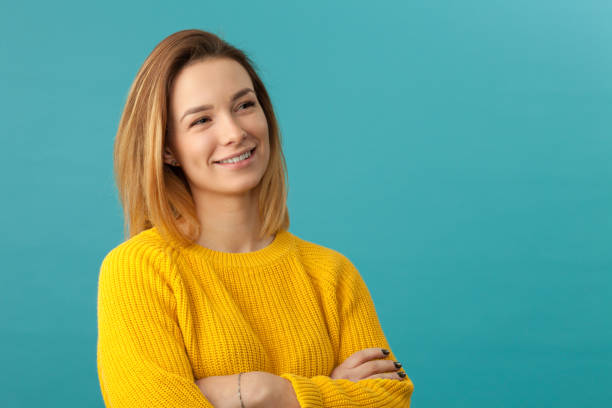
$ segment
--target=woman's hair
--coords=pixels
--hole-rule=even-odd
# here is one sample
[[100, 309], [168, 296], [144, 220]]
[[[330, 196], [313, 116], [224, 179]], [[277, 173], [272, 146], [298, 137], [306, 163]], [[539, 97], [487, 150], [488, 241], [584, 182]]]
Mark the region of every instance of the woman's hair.
[[191, 29], [177, 32], [167, 37], [156, 46], [141, 66], [130, 88], [119, 124], [114, 146], [114, 172], [124, 215], [124, 234], [126, 239], [154, 226], [166, 237], [171, 236], [185, 244], [190, 244], [199, 237], [201, 230], [189, 184], [181, 167], [164, 164], [163, 153], [167, 140], [169, 127], [169, 96], [174, 81], [181, 69], [191, 64], [212, 58], [230, 58], [241, 64], [250, 76], [259, 102], [263, 109], [268, 124], [270, 149], [270, 161], [260, 183], [256, 188], [258, 192], [259, 215], [261, 223], [260, 239], [289, 227], [289, 216], [287, 206], [287, 174], [285, 157], [282, 151], [280, 132], [270, 98], [249, 57], [243, 52], [211, 33], [201, 30]]

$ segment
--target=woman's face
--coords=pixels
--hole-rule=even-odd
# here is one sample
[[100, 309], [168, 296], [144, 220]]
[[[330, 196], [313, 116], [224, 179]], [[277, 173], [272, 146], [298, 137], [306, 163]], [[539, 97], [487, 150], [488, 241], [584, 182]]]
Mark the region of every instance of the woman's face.
[[[226, 58], [218, 58], [198, 62], [182, 69], [177, 76], [170, 92], [170, 125], [172, 129], [164, 154], [164, 162], [171, 163], [174, 158], [179, 162], [194, 194], [200, 192], [233, 195], [245, 194], [258, 185], [267, 167], [270, 155], [268, 125], [264, 112], [255, 94], [252, 82], [246, 70], [236, 61]], [[218, 161], [236, 156], [248, 151], [252, 151], [251, 156], [246, 160], [233, 164], [223, 164]]]

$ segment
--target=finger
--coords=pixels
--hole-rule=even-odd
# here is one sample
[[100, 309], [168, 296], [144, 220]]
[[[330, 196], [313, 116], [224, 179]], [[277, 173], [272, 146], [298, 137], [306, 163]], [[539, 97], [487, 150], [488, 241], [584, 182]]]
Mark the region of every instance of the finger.
[[349, 356], [342, 364], [350, 368], [353, 368], [366, 362], [375, 359], [383, 359], [387, 356], [383, 353], [381, 348], [366, 348], [358, 351]]
[[382, 373], [376, 374], [363, 378], [364, 379], [370, 379], [377, 378], [388, 379], [403, 380], [405, 377], [405, 373], [401, 373], [404, 374], [404, 377], [400, 376], [398, 372], [388, 372], [386, 373]]
[[372, 375], [381, 373], [397, 371], [401, 368], [401, 363], [397, 363], [391, 360], [382, 360], [378, 359], [376, 360], [368, 361], [355, 368], [355, 369], [359, 371], [361, 375], [359, 376], [362, 378]]

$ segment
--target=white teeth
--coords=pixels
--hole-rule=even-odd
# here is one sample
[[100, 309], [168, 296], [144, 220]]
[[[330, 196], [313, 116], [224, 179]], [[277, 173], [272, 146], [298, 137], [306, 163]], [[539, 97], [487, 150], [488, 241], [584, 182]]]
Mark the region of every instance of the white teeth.
[[235, 163], [246, 159], [250, 157], [251, 155], [251, 151], [247, 151], [241, 155], [233, 158], [221, 161], [218, 163]]

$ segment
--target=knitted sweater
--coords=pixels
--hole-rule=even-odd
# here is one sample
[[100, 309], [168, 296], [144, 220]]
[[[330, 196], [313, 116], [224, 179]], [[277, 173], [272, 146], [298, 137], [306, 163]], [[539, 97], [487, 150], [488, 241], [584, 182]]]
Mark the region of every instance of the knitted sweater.
[[265, 371], [290, 380], [302, 408], [335, 407], [409, 407], [414, 384], [407, 375], [404, 379], [367, 379], [356, 382], [328, 377], [334, 368], [355, 352], [368, 347], [386, 348], [392, 352], [385, 358], [397, 361], [382, 331], [370, 293], [358, 271], [348, 258], [336, 251], [301, 239], [286, 230], [279, 231], [271, 244], [262, 249], [247, 253], [230, 253], [215, 251], [196, 244], [186, 246], [174, 241], [165, 241], [154, 226], [114, 247], [102, 260], [98, 285], [98, 322], [97, 367], [102, 394], [106, 406], [114, 408], [135, 407], [213, 407], [194, 383], [198, 378], [236, 374], [240, 372]]

